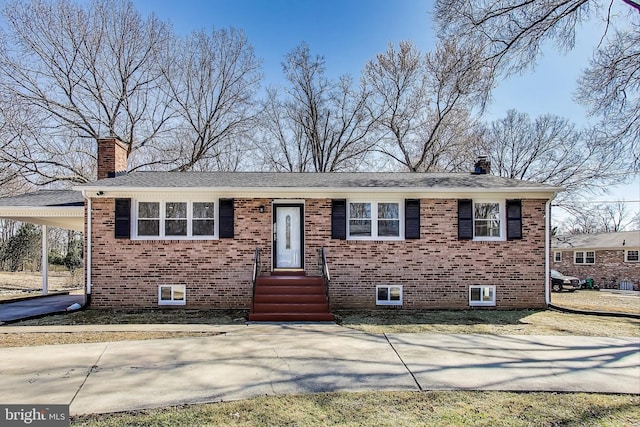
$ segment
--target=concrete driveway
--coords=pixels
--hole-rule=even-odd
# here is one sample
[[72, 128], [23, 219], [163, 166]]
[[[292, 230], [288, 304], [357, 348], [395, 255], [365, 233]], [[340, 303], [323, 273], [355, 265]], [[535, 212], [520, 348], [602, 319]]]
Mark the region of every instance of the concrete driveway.
[[[394, 390], [435, 390], [439, 389], [573, 391], [640, 394], [640, 341], [636, 338], [407, 334], [373, 335], [332, 325], [295, 325], [199, 326], [198, 330], [225, 332], [213, 337], [11, 348], [0, 349], [0, 400], [4, 403], [62, 403], [71, 405], [71, 414], [101, 413], [189, 403], [242, 399], [265, 395], [335, 391]], [[27, 327], [1, 327], [0, 332], [27, 331]]]
[[77, 295], [73, 294], [61, 294], [59, 295], [51, 295], [32, 298], [10, 302], [4, 302], [0, 304], [0, 323], [29, 318], [59, 312], [64, 312], [66, 308], [75, 303], [83, 305], [85, 298], [84, 294]]

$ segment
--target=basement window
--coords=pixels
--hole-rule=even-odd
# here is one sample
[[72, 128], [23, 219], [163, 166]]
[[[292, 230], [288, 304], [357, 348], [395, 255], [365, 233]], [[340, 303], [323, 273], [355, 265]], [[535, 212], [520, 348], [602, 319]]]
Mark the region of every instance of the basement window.
[[159, 285], [158, 290], [158, 305], [186, 305], [186, 290], [184, 285]]
[[401, 285], [376, 285], [376, 305], [402, 305], [402, 294], [403, 294]]
[[474, 285], [469, 287], [469, 306], [495, 306], [496, 304], [495, 286], [488, 286]]
[[625, 253], [625, 262], [638, 262], [640, 261], [640, 257], [639, 255], [640, 251], [636, 250], [627, 250]]

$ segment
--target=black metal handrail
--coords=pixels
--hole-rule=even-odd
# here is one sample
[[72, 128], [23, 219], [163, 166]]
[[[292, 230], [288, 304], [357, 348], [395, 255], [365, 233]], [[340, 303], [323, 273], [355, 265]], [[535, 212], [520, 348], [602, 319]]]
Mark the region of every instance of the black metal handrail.
[[261, 250], [260, 248], [256, 248], [254, 254], [253, 269], [252, 280], [253, 292], [253, 296], [252, 303], [255, 299], [256, 287], [257, 279], [259, 275], [260, 271], [260, 262]]
[[325, 287], [325, 291], [329, 308], [330, 306], [330, 299], [329, 286], [331, 278], [327, 261], [325, 249], [324, 247], [319, 249], [320, 259], [320, 266], [324, 280]]

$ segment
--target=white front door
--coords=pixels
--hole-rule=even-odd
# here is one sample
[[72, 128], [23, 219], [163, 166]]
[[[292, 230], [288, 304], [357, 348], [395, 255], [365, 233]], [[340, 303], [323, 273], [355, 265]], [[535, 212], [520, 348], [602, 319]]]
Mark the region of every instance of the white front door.
[[302, 219], [303, 205], [274, 205], [274, 225], [273, 229], [274, 243], [274, 268], [299, 269], [303, 268], [303, 244]]

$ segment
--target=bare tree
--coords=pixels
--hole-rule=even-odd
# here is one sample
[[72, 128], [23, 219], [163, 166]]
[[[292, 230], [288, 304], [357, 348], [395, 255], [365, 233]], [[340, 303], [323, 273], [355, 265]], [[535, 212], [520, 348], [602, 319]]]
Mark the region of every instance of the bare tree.
[[[638, 118], [640, 83], [639, 61], [640, 37], [640, 3], [635, 0], [625, 0], [621, 3], [592, 0], [505, 0], [491, 1], [455, 0], [437, 0], [435, 7], [436, 23], [441, 37], [447, 39], [455, 38], [466, 46], [477, 46], [482, 49], [484, 61], [492, 83], [486, 87], [491, 88], [499, 76], [517, 73], [533, 67], [540, 56], [546, 43], [553, 42], [558, 50], [565, 52], [574, 48], [578, 27], [591, 21], [602, 22], [601, 30], [603, 37], [590, 66], [580, 81], [580, 87], [577, 99], [590, 107], [592, 114], [601, 117], [600, 138], [611, 144], [611, 150], [632, 160], [626, 165], [638, 167]], [[609, 32], [614, 32], [614, 37], [607, 38]]]
[[9, 184], [17, 182], [21, 171], [19, 165], [14, 162], [16, 141], [21, 137], [25, 121], [20, 106], [9, 102], [2, 97], [2, 93], [0, 93], [0, 197], [10, 195], [11, 191], [7, 188]]
[[[277, 100], [277, 92], [272, 90], [266, 101], [264, 115], [265, 119], [266, 135], [275, 136], [275, 145], [271, 145], [274, 154], [269, 157], [269, 162], [278, 170], [299, 171], [330, 172], [357, 169], [372, 147], [371, 122], [363, 109], [368, 95], [362, 88], [354, 89], [351, 77], [343, 76], [336, 81], [332, 81], [325, 76], [325, 62], [322, 56], [313, 57], [307, 44], [303, 43], [287, 54], [282, 68], [289, 85], [285, 89], [286, 96], [284, 100]], [[268, 145], [262, 148], [265, 152]]]
[[628, 229], [637, 229], [637, 224], [638, 212], [632, 217], [633, 213], [629, 211], [626, 201], [618, 201], [614, 203], [608, 203], [587, 207], [583, 204], [580, 209], [573, 209], [569, 218], [562, 222], [560, 226], [563, 234], [586, 234], [606, 232], [617, 232], [624, 231]]
[[228, 155], [242, 149], [240, 141], [254, 126], [256, 113], [253, 100], [261, 79], [259, 62], [256, 58], [252, 47], [241, 30], [231, 29], [213, 30], [209, 33], [201, 31], [193, 33], [186, 40], [177, 40], [168, 54], [164, 70], [167, 88], [176, 110], [176, 133], [180, 137], [174, 139], [175, 145], [170, 147], [175, 153], [167, 159], [176, 171], [192, 170], [231, 169], [237, 168], [237, 156], [235, 161]]
[[566, 119], [552, 115], [543, 115], [533, 120], [525, 113], [509, 110], [505, 118], [493, 121], [485, 132], [482, 144], [477, 149], [479, 154], [486, 154], [490, 160], [492, 173], [500, 176], [528, 180], [565, 187], [567, 191], [559, 196], [558, 201], [591, 191], [603, 190], [606, 185], [618, 177], [618, 165], [623, 161], [616, 153], [612, 153], [608, 145], [599, 138], [596, 130], [579, 131]]
[[471, 111], [474, 105], [478, 105], [484, 84], [482, 70], [476, 66], [477, 58], [473, 49], [464, 50], [452, 42], [440, 44], [435, 52], [424, 55], [410, 42], [400, 42], [398, 50], [391, 44], [385, 53], [377, 55], [376, 59], [368, 62], [363, 73], [363, 81], [372, 94], [366, 106], [378, 131], [384, 135], [378, 150], [410, 171], [456, 170], [467, 161], [471, 142], [476, 139], [475, 130], [475, 120]]
[[311, 169], [311, 152], [308, 148], [306, 141], [303, 127], [296, 121], [291, 119], [287, 106], [280, 96], [276, 88], [267, 88], [267, 95], [264, 101], [264, 106], [262, 115], [263, 121], [263, 132], [257, 146], [262, 156], [265, 160], [265, 165], [267, 169], [278, 171], [297, 172], [303, 172]]
[[95, 138], [107, 135], [116, 136], [129, 145], [129, 152], [141, 149], [163, 133], [166, 121], [171, 117], [166, 98], [161, 90], [162, 74], [157, 66], [156, 53], [169, 39], [171, 27], [152, 16], [144, 20], [129, 1], [121, 0], [97, 0], [85, 7], [63, 0], [52, 2], [32, 0], [27, 2], [15, 1], [7, 3], [3, 9], [4, 21], [2, 36], [4, 43], [0, 52], [0, 90], [7, 102], [25, 102], [37, 110], [36, 119], [42, 130], [23, 142], [15, 161], [43, 183], [64, 180], [81, 182], [93, 179], [91, 166], [94, 162]]
[[608, 138], [613, 149], [619, 151], [620, 155], [629, 156], [633, 169], [640, 170], [640, 19], [628, 23], [632, 30], [626, 31], [616, 31], [611, 41], [598, 50], [580, 79], [576, 99], [589, 107], [589, 111], [592, 116], [601, 117], [603, 125], [609, 132]]

